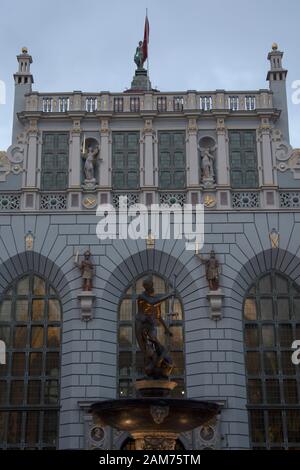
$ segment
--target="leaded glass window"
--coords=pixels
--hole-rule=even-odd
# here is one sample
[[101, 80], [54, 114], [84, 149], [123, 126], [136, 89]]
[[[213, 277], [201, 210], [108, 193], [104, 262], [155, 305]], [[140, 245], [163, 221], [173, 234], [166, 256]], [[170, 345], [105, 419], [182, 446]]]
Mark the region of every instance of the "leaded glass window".
[[186, 141], [185, 131], [160, 131], [158, 134], [158, 148], [159, 156], [158, 154], [159, 168], [159, 189], [183, 189], [186, 185]]
[[139, 138], [139, 132], [113, 132], [112, 155], [112, 161], [113, 165], [112, 174], [112, 179], [113, 189], [121, 190], [124, 189], [139, 189], [139, 145], [140, 147]]
[[45, 132], [43, 135], [41, 179], [41, 183], [42, 189], [51, 191], [56, 190], [63, 190], [67, 189], [68, 185], [69, 161], [69, 133], [49, 132]]
[[234, 188], [245, 188], [250, 189], [258, 187], [257, 156], [256, 133], [255, 131], [250, 130], [248, 131], [229, 131], [229, 142], [230, 164], [231, 186]]
[[299, 339], [300, 325], [300, 288], [287, 277], [275, 271], [271, 272], [257, 279], [247, 294], [244, 304], [244, 339], [246, 359], [246, 368], [249, 416], [251, 443], [253, 448], [265, 448], [269, 449], [282, 448], [289, 449], [300, 448], [300, 368], [294, 365], [291, 359], [293, 351], [291, 345], [295, 339]]
[[[123, 296], [120, 303], [118, 329], [119, 333], [118, 346], [118, 391], [120, 397], [130, 397], [135, 395], [134, 384], [135, 380], [144, 376], [143, 367], [143, 358], [135, 337], [135, 317], [137, 313], [137, 298], [143, 291], [143, 281], [149, 273], [145, 273], [143, 276], [134, 281]], [[185, 393], [185, 373], [184, 350], [183, 312], [180, 299], [176, 298], [174, 304], [174, 312], [171, 312], [171, 299], [163, 302], [161, 310], [162, 316], [165, 322], [173, 334], [172, 337], [165, 335], [161, 326], [157, 327], [157, 335], [161, 343], [166, 347], [173, 359], [174, 363], [174, 369], [170, 378], [178, 383], [177, 387], [173, 390], [173, 396], [179, 397], [183, 397]], [[168, 293], [171, 289], [167, 281], [157, 275], [153, 275], [154, 290], [156, 294], [163, 294]]]
[[0, 449], [53, 449], [57, 448], [58, 428], [60, 368], [61, 322], [61, 304], [56, 292], [46, 280], [34, 274], [30, 274], [14, 282], [10, 288], [5, 292], [0, 305], [0, 339], [6, 342], [6, 365], [0, 365]]

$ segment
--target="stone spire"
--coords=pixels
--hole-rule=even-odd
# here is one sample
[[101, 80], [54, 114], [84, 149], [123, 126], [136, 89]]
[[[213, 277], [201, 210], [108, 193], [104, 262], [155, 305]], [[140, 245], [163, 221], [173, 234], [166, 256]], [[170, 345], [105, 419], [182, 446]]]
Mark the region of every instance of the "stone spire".
[[14, 143], [18, 134], [23, 130], [22, 126], [19, 121], [17, 114], [25, 110], [25, 95], [32, 92], [32, 85], [34, 81], [31, 73], [30, 68], [32, 61], [32, 57], [28, 53], [27, 47], [23, 47], [21, 53], [17, 56], [18, 66], [18, 71], [14, 75], [15, 86], [14, 105], [13, 128], [12, 138], [12, 142]]
[[24, 84], [32, 85], [34, 81], [32, 75], [30, 71], [30, 66], [32, 62], [32, 57], [28, 53], [27, 47], [23, 47], [21, 52], [22, 53], [17, 56], [17, 59], [19, 67], [17, 73], [14, 74], [15, 84], [18, 85], [26, 85]]
[[273, 94], [273, 99], [274, 107], [281, 111], [280, 118], [278, 119], [276, 127], [280, 128], [286, 141], [289, 142], [288, 110], [287, 102], [286, 85], [286, 78], [288, 71], [282, 67], [282, 62], [283, 52], [278, 49], [278, 44], [273, 42], [272, 49], [268, 54], [268, 59], [270, 62], [270, 69], [267, 75], [267, 79], [269, 82], [269, 87]]

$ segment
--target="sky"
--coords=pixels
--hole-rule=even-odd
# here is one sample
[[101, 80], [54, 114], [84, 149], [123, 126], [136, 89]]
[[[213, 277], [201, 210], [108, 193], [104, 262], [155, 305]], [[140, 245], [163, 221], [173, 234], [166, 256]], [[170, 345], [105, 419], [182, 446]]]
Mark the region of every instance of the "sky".
[[269, 66], [267, 55], [274, 40], [284, 52], [283, 64], [289, 70], [287, 84], [291, 144], [295, 147], [300, 147], [300, 104], [292, 104], [293, 82], [300, 79], [299, 36], [300, 0], [84, 0], [0, 0], [0, 85], [4, 82], [6, 90], [6, 103], [0, 105], [0, 150], [6, 149], [11, 143], [12, 116], [14, 92], [13, 73], [17, 71], [16, 56], [25, 45], [34, 59], [31, 68], [34, 78], [34, 89], [41, 92], [70, 92], [77, 90], [92, 92], [107, 90], [114, 92], [124, 91], [130, 84], [135, 68], [133, 57], [138, 41], [143, 38], [145, 12], [147, 6], [150, 25], [149, 68], [152, 85], [162, 91], [182, 91], [193, 89], [201, 91], [218, 89], [243, 90], [267, 88], [266, 76]]

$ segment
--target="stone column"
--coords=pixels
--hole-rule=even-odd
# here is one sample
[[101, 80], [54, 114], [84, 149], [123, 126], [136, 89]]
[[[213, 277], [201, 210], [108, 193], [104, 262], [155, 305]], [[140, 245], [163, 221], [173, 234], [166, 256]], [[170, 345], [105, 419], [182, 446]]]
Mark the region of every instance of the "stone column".
[[270, 134], [271, 130], [271, 126], [268, 117], [262, 117], [261, 121], [261, 125], [259, 131], [261, 142], [262, 157], [263, 179], [263, 186], [269, 186], [274, 184], [273, 169], [272, 157], [271, 142], [271, 138]]
[[193, 117], [188, 118], [187, 139], [187, 163], [186, 161], [187, 169], [187, 187], [199, 186], [199, 160], [198, 149], [197, 134], [198, 130], [197, 123], [197, 118]]
[[76, 188], [80, 188], [81, 182], [81, 134], [80, 121], [81, 120], [77, 119], [73, 121], [73, 127], [71, 131], [70, 147], [69, 156], [69, 185], [71, 189]]
[[216, 171], [217, 175], [216, 182], [218, 186], [228, 186], [230, 181], [229, 176], [229, 158], [227, 148], [226, 130], [225, 123], [225, 117], [218, 117], [217, 120], [216, 130], [217, 136], [217, 152]]
[[29, 125], [29, 129], [27, 130], [28, 144], [28, 151], [27, 158], [26, 171], [25, 188], [36, 188], [37, 184], [36, 178], [38, 165], [37, 164], [38, 140], [39, 133], [38, 128], [38, 121], [35, 119], [31, 119]]
[[99, 171], [98, 180], [100, 188], [107, 188], [111, 186], [111, 157], [110, 153], [111, 133], [109, 126], [109, 119], [101, 119], [100, 124], [100, 134], [101, 138], [100, 143], [100, 157], [101, 159], [99, 163]]
[[153, 129], [152, 125], [153, 125], [152, 119], [145, 119], [144, 127], [143, 131], [144, 145], [143, 166], [144, 170], [144, 182], [143, 186], [147, 187], [154, 187], [154, 163], [153, 140]]

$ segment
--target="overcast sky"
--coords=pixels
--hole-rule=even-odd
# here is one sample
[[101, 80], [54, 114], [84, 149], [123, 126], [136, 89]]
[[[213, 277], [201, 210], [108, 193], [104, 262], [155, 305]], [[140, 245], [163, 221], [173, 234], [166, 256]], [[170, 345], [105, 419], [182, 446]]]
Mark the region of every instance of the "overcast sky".
[[105, 90], [121, 92], [130, 85], [134, 71], [133, 56], [138, 40], [142, 39], [146, 6], [150, 23], [150, 77], [153, 85], [163, 91], [183, 91], [189, 89], [205, 90], [224, 89], [238, 90], [266, 88], [268, 84], [265, 80], [268, 67], [267, 54], [275, 40], [284, 52], [284, 65], [289, 71], [287, 85], [291, 140], [293, 147], [300, 147], [300, 106], [292, 103], [292, 82], [300, 79], [299, 38], [300, 0], [84, 0], [0, 0], [0, 42], [1, 60], [0, 79], [6, 83], [6, 104], [0, 104], [0, 149], [5, 149], [10, 145], [14, 86], [12, 74], [17, 70], [16, 55], [26, 45], [33, 58], [32, 71], [34, 78], [34, 89], [41, 92], [82, 90], [91, 92]]

